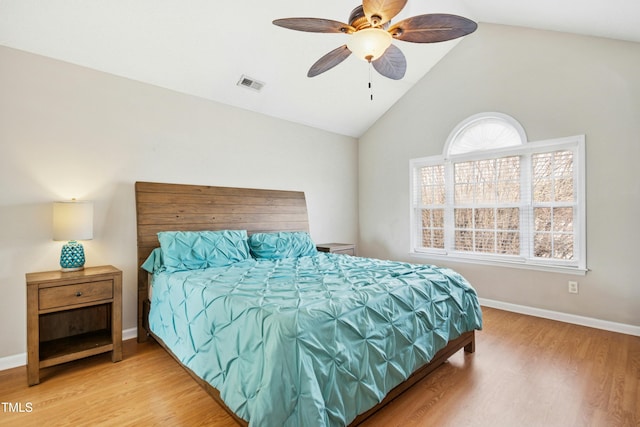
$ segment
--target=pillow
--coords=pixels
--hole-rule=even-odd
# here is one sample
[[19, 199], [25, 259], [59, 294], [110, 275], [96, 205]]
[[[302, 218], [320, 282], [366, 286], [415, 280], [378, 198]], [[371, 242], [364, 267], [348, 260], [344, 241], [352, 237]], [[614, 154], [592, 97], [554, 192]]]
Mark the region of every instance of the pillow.
[[158, 232], [158, 238], [161, 246], [164, 265], [167, 272], [200, 269], [224, 266], [250, 258], [246, 230], [225, 230], [223, 231], [182, 231]]
[[250, 236], [249, 240], [249, 244], [252, 255], [256, 258], [271, 259], [294, 258], [305, 256], [312, 256], [317, 254], [316, 246], [307, 232], [280, 232], [276, 233], [257, 233]]
[[142, 264], [141, 268], [152, 274], [154, 274], [160, 270], [163, 266], [162, 252], [161, 248], [155, 248], [147, 258], [143, 264]]

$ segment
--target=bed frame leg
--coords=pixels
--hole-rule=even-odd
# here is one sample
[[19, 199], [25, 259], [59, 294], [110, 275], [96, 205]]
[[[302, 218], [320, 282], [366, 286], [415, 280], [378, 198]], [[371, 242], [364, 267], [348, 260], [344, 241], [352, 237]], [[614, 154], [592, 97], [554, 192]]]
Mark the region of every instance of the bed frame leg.
[[467, 353], [474, 353], [475, 351], [475, 331], [472, 331], [471, 340], [468, 344], [464, 346], [464, 351]]
[[148, 318], [150, 307], [150, 301], [147, 299], [143, 299], [142, 304], [140, 317], [138, 320], [138, 331], [137, 342], [142, 343], [148, 341], [149, 337], [150, 337], [148, 323]]

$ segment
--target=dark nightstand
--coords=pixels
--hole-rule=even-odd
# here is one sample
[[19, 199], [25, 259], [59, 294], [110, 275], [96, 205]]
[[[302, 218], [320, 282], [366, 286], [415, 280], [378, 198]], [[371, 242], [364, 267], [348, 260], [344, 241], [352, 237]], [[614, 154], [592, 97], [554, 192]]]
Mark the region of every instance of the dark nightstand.
[[116, 362], [122, 360], [122, 272], [112, 266], [99, 266], [72, 272], [52, 271], [26, 274], [27, 292], [27, 307], [28, 385], [38, 384], [40, 379], [39, 374], [40, 369], [105, 352], [112, 351], [112, 361]]
[[356, 254], [356, 244], [334, 243], [324, 243], [316, 245], [317, 250], [323, 252], [333, 253], [340, 254], [345, 254], [355, 256]]

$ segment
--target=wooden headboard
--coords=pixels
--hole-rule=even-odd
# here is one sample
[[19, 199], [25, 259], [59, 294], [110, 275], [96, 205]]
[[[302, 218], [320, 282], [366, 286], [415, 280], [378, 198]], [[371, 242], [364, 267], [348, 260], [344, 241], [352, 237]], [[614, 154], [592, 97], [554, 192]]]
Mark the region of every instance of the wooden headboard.
[[[157, 233], [161, 231], [191, 231], [236, 229], [247, 230], [248, 234], [259, 232], [292, 231], [309, 231], [308, 216], [304, 192], [190, 185], [141, 182], [135, 182], [137, 224], [137, 266], [141, 266], [153, 249], [159, 247]], [[147, 340], [145, 304], [148, 298], [148, 274], [139, 267], [138, 272], [138, 342]]]

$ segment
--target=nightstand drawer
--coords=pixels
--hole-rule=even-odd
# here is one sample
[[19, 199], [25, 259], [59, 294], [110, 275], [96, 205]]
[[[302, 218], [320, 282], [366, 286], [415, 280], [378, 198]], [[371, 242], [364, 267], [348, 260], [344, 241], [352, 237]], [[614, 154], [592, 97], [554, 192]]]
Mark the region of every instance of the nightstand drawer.
[[45, 310], [58, 307], [69, 306], [113, 298], [113, 281], [107, 280], [105, 281], [89, 282], [85, 283], [45, 288], [39, 289], [39, 310]]

